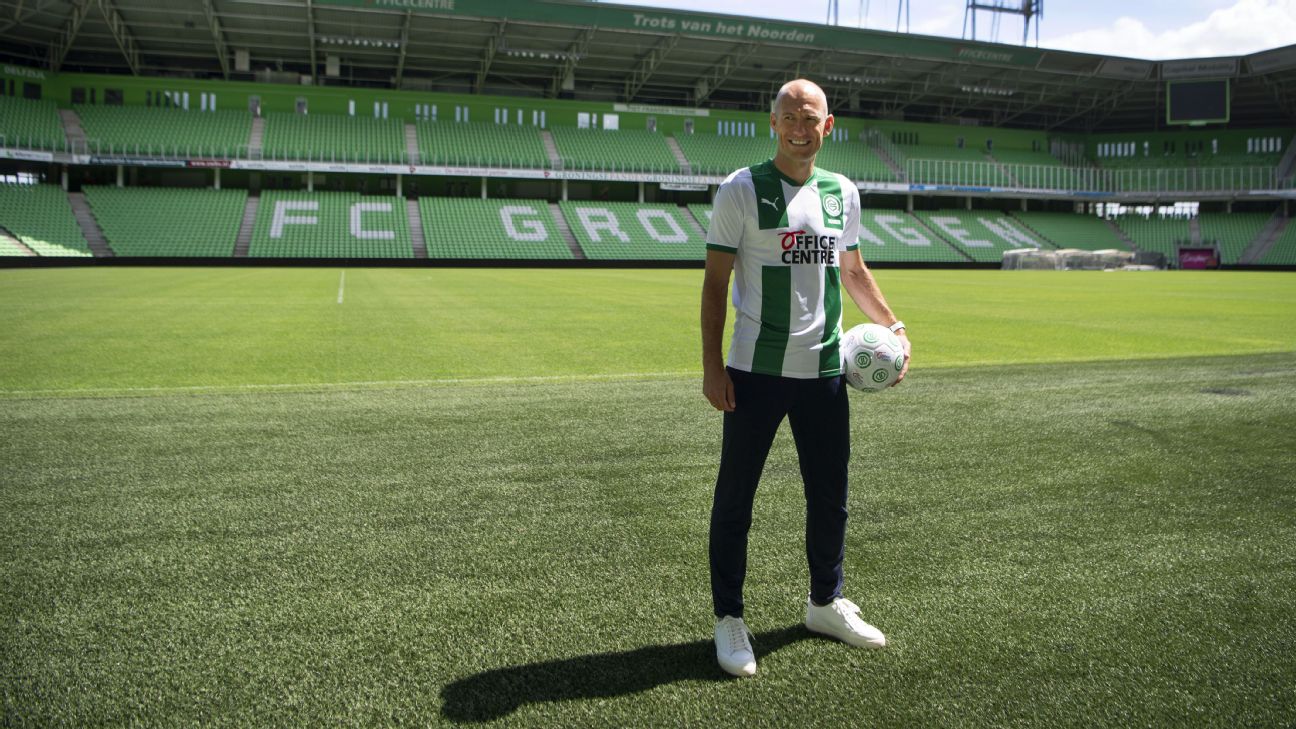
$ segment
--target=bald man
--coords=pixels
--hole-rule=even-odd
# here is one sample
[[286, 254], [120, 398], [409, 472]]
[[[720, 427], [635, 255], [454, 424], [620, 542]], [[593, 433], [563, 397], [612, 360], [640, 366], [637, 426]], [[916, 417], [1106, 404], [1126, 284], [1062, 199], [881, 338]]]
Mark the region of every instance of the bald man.
[[[723, 415], [723, 442], [710, 522], [709, 549], [717, 657], [722, 668], [733, 675], [751, 676], [757, 668], [744, 617], [743, 587], [754, 496], [771, 444], [784, 417], [789, 420], [799, 459], [806, 500], [806, 550], [810, 573], [806, 627], [854, 646], [883, 648], [885, 635], [859, 617], [859, 607], [842, 597], [850, 427], [847, 394], [839, 350], [843, 288], [869, 320], [890, 327], [911, 351], [903, 325], [892, 312], [858, 252], [859, 191], [846, 177], [815, 168], [816, 155], [835, 124], [822, 89], [808, 80], [794, 80], [780, 88], [769, 122], [778, 140], [774, 159], [731, 173], [717, 191], [709, 233], [701, 309], [704, 395]], [[720, 353], [731, 273], [735, 322], [727, 363]]]

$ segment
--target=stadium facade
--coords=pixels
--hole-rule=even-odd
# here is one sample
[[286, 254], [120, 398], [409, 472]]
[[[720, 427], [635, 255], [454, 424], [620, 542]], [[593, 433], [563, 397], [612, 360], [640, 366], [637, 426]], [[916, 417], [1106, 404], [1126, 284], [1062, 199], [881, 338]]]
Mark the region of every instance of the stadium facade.
[[0, 254], [10, 266], [37, 258], [140, 260], [410, 260], [416, 263], [527, 261], [698, 264], [712, 190], [727, 172], [770, 156], [767, 105], [783, 80], [808, 76], [824, 86], [839, 122], [819, 161], [855, 180], [865, 198], [864, 251], [871, 263], [915, 265], [998, 265], [1011, 249], [1119, 251], [1127, 256], [1053, 256], [1061, 260], [1165, 259], [1172, 265], [1296, 265], [1296, 226], [1288, 225], [1296, 190], [1296, 45], [1235, 58], [1150, 61], [747, 18], [584, 3], [453, 0], [314, 0], [268, 4], [185, 0], [162, 8], [100, 2], [43, 2], [0, 22], [0, 174], [13, 183], [0, 190]]

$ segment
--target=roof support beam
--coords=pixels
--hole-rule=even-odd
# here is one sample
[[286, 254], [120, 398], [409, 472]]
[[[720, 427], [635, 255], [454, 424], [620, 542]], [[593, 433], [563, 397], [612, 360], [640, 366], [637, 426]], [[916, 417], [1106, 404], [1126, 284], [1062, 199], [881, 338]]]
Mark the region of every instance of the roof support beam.
[[69, 17], [60, 36], [53, 41], [50, 47], [50, 70], [56, 73], [59, 71], [68, 52], [73, 44], [90, 6], [90, 0], [74, 0]]
[[137, 42], [111, 0], [97, 0], [99, 7], [112, 34], [133, 74], [138, 76], [140, 71], [140, 54]]
[[407, 9], [402, 20], [399, 45], [399, 53], [395, 79], [395, 87], [399, 89], [402, 83], [409, 36], [409, 30], [411, 22], [412, 11]]
[[556, 97], [561, 90], [574, 90], [574, 70], [586, 53], [597, 27], [592, 27], [584, 30], [570, 46], [558, 70], [555, 74], [551, 87], [551, 96]]
[[497, 23], [495, 34], [487, 40], [480, 68], [475, 78], [474, 87], [474, 93], [480, 93], [494, 59], [505, 43], [504, 37], [507, 20]]
[[316, 31], [312, 0], [306, 0], [307, 24], [307, 33], [309, 41], [310, 63], [310, 75], [313, 81], [316, 76], [318, 68], [315, 37]]
[[746, 44], [740, 46], [733, 52], [703, 74], [695, 84], [693, 103], [701, 104], [736, 71], [758, 50], [760, 44]]
[[671, 35], [663, 39], [656, 47], [652, 49], [630, 73], [625, 83], [625, 101], [632, 101], [655, 71], [679, 42], [680, 35]]
[[213, 38], [217, 56], [225, 79], [228, 80], [230, 73], [230, 64], [224, 34], [214, 8], [214, 0], [203, 0], [203, 7]]
[[10, 29], [25, 22], [55, 2], [55, 0], [42, 0], [31, 7], [24, 13], [23, 8], [24, 3], [20, 1], [15, 10], [13, 19], [0, 25], [0, 33], [4, 33]]

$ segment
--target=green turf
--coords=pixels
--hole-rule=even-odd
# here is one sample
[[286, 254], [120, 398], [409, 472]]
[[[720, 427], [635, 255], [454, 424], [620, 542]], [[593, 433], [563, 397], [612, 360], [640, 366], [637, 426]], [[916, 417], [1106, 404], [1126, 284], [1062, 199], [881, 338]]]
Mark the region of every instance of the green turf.
[[[854, 440], [846, 590], [891, 640], [887, 651], [866, 653], [812, 637], [798, 626], [806, 587], [800, 481], [789, 434], [776, 441], [757, 502], [747, 600], [761, 671], [753, 680], [728, 680], [714, 664], [704, 550], [720, 423], [701, 397], [695, 372], [697, 272], [348, 272], [344, 304], [336, 304], [338, 271], [0, 271], [5, 398], [0, 407], [0, 725], [290, 725], [491, 722], [555, 726], [723, 725], [968, 726], [1283, 726], [1296, 714], [1296, 550], [1296, 348], [1290, 323], [1294, 279], [1280, 275], [1113, 275], [881, 272], [880, 277], [930, 364], [893, 392], [852, 396]], [[659, 341], [571, 361], [594, 340], [566, 341], [579, 325]], [[509, 358], [461, 340], [473, 332], [491, 339], [513, 335], [530, 365], [506, 368]], [[999, 332], [1011, 347], [961, 350], [967, 327]], [[1132, 347], [1095, 346], [1090, 322], [1107, 317]], [[462, 382], [305, 386], [301, 383], [410, 379], [464, 378]], [[456, 311], [477, 294], [494, 313]], [[565, 380], [482, 379], [512, 375], [573, 375]], [[655, 312], [635, 320], [619, 298]], [[1212, 356], [1174, 357], [1193, 342]], [[247, 357], [276, 342], [274, 356]]]

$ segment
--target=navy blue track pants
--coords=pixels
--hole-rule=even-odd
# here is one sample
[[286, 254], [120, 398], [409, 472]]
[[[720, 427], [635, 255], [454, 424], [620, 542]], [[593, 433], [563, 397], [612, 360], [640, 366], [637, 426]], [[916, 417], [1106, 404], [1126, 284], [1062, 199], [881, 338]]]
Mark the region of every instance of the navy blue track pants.
[[742, 590], [746, 574], [748, 534], [751, 525], [754, 496], [769, 451], [782, 420], [788, 417], [798, 455], [806, 499], [806, 550], [810, 574], [810, 597], [818, 604], [826, 604], [840, 596], [843, 577], [849, 449], [849, 408], [847, 388], [843, 377], [797, 379], [749, 373], [728, 368], [735, 390], [736, 410], [724, 413], [722, 454], [712, 508], [709, 543], [710, 567], [714, 610], [717, 617], [743, 616]]

